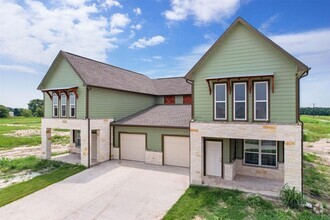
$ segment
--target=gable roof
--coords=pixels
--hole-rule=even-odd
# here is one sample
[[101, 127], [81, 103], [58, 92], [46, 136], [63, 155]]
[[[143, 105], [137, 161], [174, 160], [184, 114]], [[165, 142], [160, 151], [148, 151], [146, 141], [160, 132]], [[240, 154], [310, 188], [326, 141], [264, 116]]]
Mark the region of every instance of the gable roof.
[[296, 58], [290, 54], [259, 31], [242, 18], [238, 17], [229, 27], [217, 40], [200, 59], [191, 69], [186, 75], [185, 78], [187, 79], [191, 79], [191, 77], [196, 68], [204, 62], [204, 61], [213, 50], [224, 41], [224, 40], [230, 33], [234, 28], [236, 25], [241, 24], [249, 30], [251, 31], [259, 37], [261, 38], [271, 46], [277, 50], [282, 54], [288, 58], [290, 60], [297, 65], [298, 71], [307, 72], [310, 68]]
[[112, 123], [110, 124], [112, 125], [135, 126], [161, 127], [189, 128], [189, 123], [191, 119], [191, 105], [156, 105], [142, 111]]
[[153, 95], [176, 95], [191, 94], [191, 86], [187, 83], [183, 77], [156, 79], [151, 79], [145, 75], [108, 64], [73, 54], [68, 52], [60, 51], [56, 58], [49, 69], [46, 75], [38, 87], [38, 89], [42, 89], [42, 85], [51, 71], [55, 63], [59, 62], [60, 57], [66, 59], [70, 65], [81, 79], [83, 81], [84, 85], [125, 91]]

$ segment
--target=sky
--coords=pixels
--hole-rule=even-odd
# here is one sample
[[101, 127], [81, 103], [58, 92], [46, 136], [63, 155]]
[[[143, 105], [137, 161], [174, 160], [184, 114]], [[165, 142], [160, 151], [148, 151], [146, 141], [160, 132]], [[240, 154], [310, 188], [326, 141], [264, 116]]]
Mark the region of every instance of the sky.
[[330, 108], [330, 1], [326, 0], [169, 0], [50, 0], [46, 1], [30, 0], [0, 0], [0, 104], [11, 107], [26, 107], [29, 100], [36, 98], [42, 98], [42, 94], [37, 87], [59, 51], [62, 50], [145, 74], [151, 78], [158, 78], [174, 76], [184, 76], [207, 50], [238, 16], [242, 17], [252, 25], [301, 61], [311, 68], [309, 75], [301, 80], [301, 106], [306, 107], [317, 106]]

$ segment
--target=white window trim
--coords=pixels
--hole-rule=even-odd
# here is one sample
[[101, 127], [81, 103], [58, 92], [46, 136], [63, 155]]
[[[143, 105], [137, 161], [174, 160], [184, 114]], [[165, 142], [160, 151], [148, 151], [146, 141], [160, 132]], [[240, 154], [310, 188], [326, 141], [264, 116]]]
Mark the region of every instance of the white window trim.
[[[254, 121], [268, 121], [269, 119], [269, 108], [268, 110], [269, 106], [269, 88], [268, 81], [260, 81], [258, 82], [254, 82], [254, 101], [253, 99], [254, 103]], [[256, 110], [256, 106], [257, 102], [266, 102], [266, 118], [264, 119], [258, 119], [257, 117]], [[259, 84], [263, 84], [265, 83], [266, 85], [266, 99], [264, 100], [256, 100], [256, 85]]]
[[[59, 106], [61, 106], [60, 111], [61, 117], [67, 117], [67, 98], [65, 93], [61, 93], [61, 100], [60, 101], [61, 105]], [[62, 108], [64, 105], [65, 107], [65, 115], [61, 114], [63, 113]], [[63, 105], [62, 101], [62, 98], [64, 95], [65, 99], [65, 103]]]
[[[69, 117], [73, 118], [76, 117], [76, 97], [74, 93], [75, 92], [70, 92], [69, 95], [69, 102], [70, 102], [69, 106], [70, 110], [69, 113]], [[74, 99], [74, 103], [71, 103], [71, 95], [73, 95]], [[71, 112], [72, 114], [72, 105], [74, 109], [73, 112], [73, 116], [72, 116]]]
[[[53, 93], [52, 96], [52, 108], [53, 112], [52, 116], [54, 117], [58, 117], [59, 115], [59, 98], [57, 94], [55, 93]], [[57, 104], [56, 102], [54, 106], [54, 97], [57, 97]], [[55, 115], [55, 105], [57, 108], [57, 115]]]
[[[218, 84], [214, 84], [214, 119], [217, 120], [227, 120], [227, 84], [225, 83], [216, 83]], [[217, 101], [216, 98], [216, 93], [217, 95], [216, 91], [217, 85], [224, 85], [225, 87], [225, 100], [223, 101]], [[216, 115], [217, 117], [216, 108], [216, 104], [219, 103], [225, 103], [225, 117], [223, 118], [217, 118]]]
[[[245, 82], [236, 82], [234, 83], [233, 96], [234, 103], [233, 110], [234, 120], [241, 121], [246, 121], [247, 119], [247, 83]], [[241, 84], [245, 86], [245, 99], [244, 101], [240, 100], [236, 101], [235, 92], [236, 90], [235, 89], [236, 85], [238, 85]], [[238, 103], [245, 103], [245, 117], [243, 119], [239, 118], [237, 120], [236, 116], [236, 112], [235, 108], [236, 106], [235, 104]]]
[[277, 168], [278, 166], [278, 143], [279, 142], [275, 141], [276, 145], [275, 150], [276, 148], [276, 165], [274, 166], [262, 165], [261, 162], [261, 155], [264, 154], [274, 155], [274, 153], [262, 153], [261, 150], [261, 141], [263, 140], [258, 140], [259, 142], [259, 149], [258, 153], [254, 152], [247, 152], [249, 153], [253, 153], [258, 154], [258, 164], [255, 164], [245, 163], [245, 141], [246, 139], [243, 140], [244, 145], [243, 154], [243, 164], [249, 166], [265, 167], [268, 168]]

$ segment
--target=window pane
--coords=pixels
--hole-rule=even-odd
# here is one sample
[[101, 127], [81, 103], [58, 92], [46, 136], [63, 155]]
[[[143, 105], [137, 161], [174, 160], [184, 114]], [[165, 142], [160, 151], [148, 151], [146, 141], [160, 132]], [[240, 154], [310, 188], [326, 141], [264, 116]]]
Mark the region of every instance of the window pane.
[[71, 115], [69, 116], [74, 117], [75, 115], [75, 109], [73, 108], [71, 108]]
[[245, 140], [245, 151], [248, 152], [254, 152], [258, 153], [259, 151], [259, 141], [257, 140]]
[[272, 141], [262, 140], [261, 143], [261, 152], [264, 153], [271, 153], [276, 154], [276, 141]]
[[265, 102], [257, 102], [256, 105], [256, 119], [267, 119], [267, 103]]
[[218, 118], [225, 119], [226, 115], [226, 104], [224, 103], [216, 103], [216, 118]]
[[238, 102], [240, 103], [235, 103], [235, 119], [245, 119], [245, 102]]
[[226, 90], [225, 92], [226, 87], [225, 84], [217, 84], [216, 87], [216, 101], [225, 101], [226, 99]]
[[276, 155], [262, 154], [261, 157], [261, 165], [270, 166], [276, 166]]
[[70, 93], [70, 104], [75, 104], [75, 97], [74, 93]]
[[66, 103], [66, 96], [67, 95], [63, 94], [61, 96], [61, 101], [62, 105], [65, 105]]
[[243, 101], [245, 100], [246, 84], [234, 84], [235, 86], [235, 100], [238, 101]]
[[65, 116], [66, 116], [66, 106], [62, 106], [62, 114], [60, 115]]
[[56, 106], [54, 109], [54, 116], [58, 116], [58, 108]]
[[266, 86], [267, 84], [266, 82], [264, 83], [256, 83], [255, 86], [256, 87], [255, 92], [256, 92], [255, 97], [256, 100], [266, 100], [267, 94], [268, 90], [267, 92]]
[[259, 154], [253, 153], [245, 153], [245, 163], [249, 164], [253, 164], [258, 165], [259, 163]]

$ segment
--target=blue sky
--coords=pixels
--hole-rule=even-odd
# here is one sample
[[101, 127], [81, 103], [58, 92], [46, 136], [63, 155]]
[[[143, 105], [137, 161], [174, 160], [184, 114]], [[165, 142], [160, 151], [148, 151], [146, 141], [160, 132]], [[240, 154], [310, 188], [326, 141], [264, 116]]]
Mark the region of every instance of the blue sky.
[[238, 16], [242, 17], [304, 63], [312, 68], [308, 77], [302, 80], [301, 106], [330, 106], [329, 86], [330, 82], [330, 1], [312, 0], [273, 1], [257, 0], [107, 0], [52, 0], [48, 1], [26, 0], [0, 0], [0, 104], [12, 107], [27, 107], [28, 101], [34, 98], [42, 98], [42, 92], [35, 90], [60, 49], [67, 51], [145, 74], [152, 78], [175, 76], [183, 76]]

